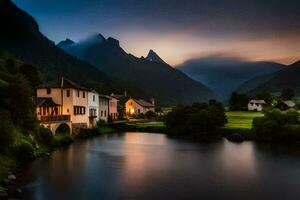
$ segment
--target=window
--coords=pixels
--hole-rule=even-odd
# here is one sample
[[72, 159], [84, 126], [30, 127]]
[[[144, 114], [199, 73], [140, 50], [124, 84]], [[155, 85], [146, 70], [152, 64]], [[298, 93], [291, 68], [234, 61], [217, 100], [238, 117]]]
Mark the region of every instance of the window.
[[83, 90], [83, 98], [85, 98], [85, 92]]
[[85, 112], [85, 107], [81, 106], [74, 106], [74, 115], [84, 115], [86, 111]]
[[107, 115], [106, 111], [104, 111], [104, 117], [108, 116]]
[[95, 102], [95, 95], [93, 95], [93, 102]]
[[67, 90], [66, 92], [66, 96], [69, 97], [70, 97], [70, 90]]
[[77, 90], [77, 97], [80, 97], [80, 90]]
[[103, 111], [101, 109], [101, 117], [103, 117]]
[[140, 114], [140, 109], [138, 109], [138, 113]]
[[97, 116], [96, 113], [96, 109], [90, 109], [89, 111], [89, 115], [92, 117], [96, 117]]
[[51, 94], [51, 88], [47, 88], [46, 90], [47, 94]]

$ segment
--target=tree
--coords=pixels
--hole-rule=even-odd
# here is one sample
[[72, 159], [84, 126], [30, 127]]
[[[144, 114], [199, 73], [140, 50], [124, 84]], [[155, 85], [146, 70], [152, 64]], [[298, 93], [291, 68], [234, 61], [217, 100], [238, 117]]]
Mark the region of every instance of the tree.
[[265, 101], [267, 105], [271, 105], [274, 99], [274, 98], [271, 93], [265, 91], [257, 94], [256, 95], [256, 99], [263, 100]]
[[9, 118], [9, 112], [2, 110], [0, 112], [0, 119], [1, 117], [0, 124], [0, 152], [4, 150], [4, 149], [8, 147], [13, 143], [14, 139], [13, 133], [15, 132], [14, 127], [10, 119]]
[[257, 139], [267, 140], [284, 141], [292, 141], [299, 140], [300, 138], [300, 127], [299, 114], [298, 112], [294, 110], [290, 110], [286, 112], [283, 112], [277, 109], [274, 109], [270, 111], [267, 111], [263, 117], [258, 117], [253, 119], [253, 129]]
[[11, 118], [14, 124], [20, 127], [21, 128], [26, 132], [34, 129], [36, 118], [35, 113], [35, 109], [32, 98], [31, 93], [31, 88], [28, 82], [24, 76], [20, 75], [16, 75], [13, 81], [11, 82], [7, 88], [8, 98], [9, 101], [8, 108], [11, 114]]
[[8, 72], [12, 74], [16, 74], [18, 72], [18, 68], [16, 64], [15, 60], [11, 59], [7, 59], [5, 65], [5, 67]]
[[233, 92], [230, 98], [229, 103], [229, 110], [233, 111], [242, 110], [246, 108], [249, 101], [249, 97], [244, 94], [239, 94], [235, 92]]
[[40, 84], [42, 81], [42, 77], [40, 72], [35, 66], [28, 64], [25, 64], [21, 65], [19, 69], [19, 73], [20, 73], [25, 76], [32, 86], [36, 86]]
[[198, 139], [202, 140], [206, 140], [213, 139], [221, 135], [218, 129], [223, 126], [226, 122], [225, 110], [222, 103], [212, 100], [208, 102], [210, 104], [204, 103], [195, 103], [191, 105], [180, 105], [176, 106], [173, 110], [166, 115], [166, 122], [167, 132], [169, 135], [182, 136], [182, 135], [187, 136], [191, 136]]
[[289, 88], [286, 88], [282, 90], [281, 94], [281, 98], [285, 100], [291, 100], [294, 96], [295, 98], [295, 94], [293, 89]]

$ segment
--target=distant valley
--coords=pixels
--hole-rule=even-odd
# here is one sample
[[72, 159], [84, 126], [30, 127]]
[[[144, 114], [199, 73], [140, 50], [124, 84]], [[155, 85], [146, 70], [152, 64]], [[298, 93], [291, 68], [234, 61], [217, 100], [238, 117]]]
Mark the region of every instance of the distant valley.
[[227, 101], [232, 91], [237, 90], [246, 82], [257, 77], [265, 76], [265, 80], [250, 82], [247, 86], [248, 88], [242, 92], [248, 93], [246, 90], [251, 90], [255, 88], [266, 81], [274, 74], [284, 69], [285, 67], [284, 65], [270, 62], [250, 62], [244, 61], [237, 59], [232, 58], [212, 57], [208, 57], [206, 58], [188, 60], [177, 68], [189, 75], [193, 79], [201, 82], [209, 87], [217, 94], [220, 99]]

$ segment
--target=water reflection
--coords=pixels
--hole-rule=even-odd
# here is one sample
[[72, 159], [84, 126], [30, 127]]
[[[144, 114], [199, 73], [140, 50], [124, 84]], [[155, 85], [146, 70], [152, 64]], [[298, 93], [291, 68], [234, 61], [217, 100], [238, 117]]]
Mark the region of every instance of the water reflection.
[[29, 168], [22, 184], [23, 193], [21, 199], [152, 199], [267, 199], [300, 198], [300, 192], [297, 188], [300, 184], [300, 145], [270, 145], [247, 142], [236, 144], [224, 140], [216, 143], [202, 144], [170, 139], [161, 134], [129, 133], [103, 136], [86, 141], [77, 142], [66, 149], [61, 149], [52, 153], [50, 157], [37, 160]]

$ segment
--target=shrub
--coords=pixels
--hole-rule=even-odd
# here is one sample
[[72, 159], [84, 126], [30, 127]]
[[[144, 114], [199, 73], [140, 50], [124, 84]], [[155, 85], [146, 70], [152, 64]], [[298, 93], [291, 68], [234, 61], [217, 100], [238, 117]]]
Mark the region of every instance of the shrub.
[[60, 147], [68, 145], [72, 143], [73, 141], [73, 139], [71, 135], [63, 134], [59, 134], [55, 135], [54, 139], [54, 143], [56, 147]]
[[37, 130], [35, 132], [35, 138], [37, 141], [37, 142], [46, 146], [50, 147], [54, 145], [54, 136], [50, 130], [49, 129], [42, 126], [38, 126]]
[[147, 111], [145, 114], [145, 117], [149, 119], [152, 119], [156, 117], [156, 116], [155, 112], [151, 111]]
[[268, 112], [266, 112], [264, 117], [262, 117], [254, 118], [253, 123], [253, 129], [255, 133], [257, 139], [263, 140], [282, 141], [292, 141], [299, 140], [300, 138], [300, 133], [299, 116], [298, 112], [294, 111], [295, 110], [290, 110], [286, 112], [283, 112], [277, 109], [275, 109]]
[[18, 160], [22, 162], [26, 162], [32, 160], [34, 157], [34, 149], [31, 143], [25, 140], [21, 140], [19, 144], [18, 144], [14, 147], [13, 152], [17, 159]]
[[1, 151], [13, 144], [14, 140], [14, 138], [13, 134], [15, 130], [15, 129], [11, 121], [10, 121], [8, 112], [3, 111], [1, 112], [0, 113], [0, 119], [1, 117], [0, 124], [0, 151]]

